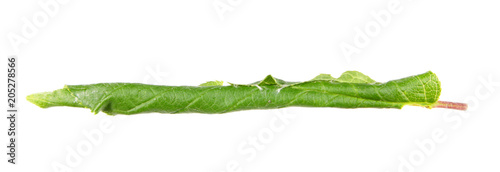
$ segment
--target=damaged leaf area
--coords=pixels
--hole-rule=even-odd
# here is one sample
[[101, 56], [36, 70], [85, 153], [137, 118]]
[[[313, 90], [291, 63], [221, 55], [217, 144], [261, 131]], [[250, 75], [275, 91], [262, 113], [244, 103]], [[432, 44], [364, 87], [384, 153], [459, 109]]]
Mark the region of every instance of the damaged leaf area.
[[249, 84], [232, 84], [224, 87], [222, 81], [210, 81], [198, 86], [163, 86], [134, 83], [105, 83], [85, 85], [68, 85], [61, 89], [50, 92], [37, 93], [28, 96], [27, 100], [42, 108], [57, 106], [64, 106], [88, 108], [94, 113], [102, 112], [112, 115], [118, 114], [163, 113], [201, 113], [212, 114], [255, 109], [273, 109], [293, 106], [304, 107], [368, 108], [395, 108], [399, 109], [406, 105], [419, 106], [430, 108], [436, 107], [463, 110], [467, 108], [466, 104], [438, 101], [441, 91], [440, 82], [435, 74], [430, 71], [422, 74], [381, 83], [375, 81], [369, 77], [357, 71], [346, 71], [340, 77], [335, 78], [328, 74], [320, 74], [311, 80], [303, 82], [287, 82], [269, 75], [262, 80]]

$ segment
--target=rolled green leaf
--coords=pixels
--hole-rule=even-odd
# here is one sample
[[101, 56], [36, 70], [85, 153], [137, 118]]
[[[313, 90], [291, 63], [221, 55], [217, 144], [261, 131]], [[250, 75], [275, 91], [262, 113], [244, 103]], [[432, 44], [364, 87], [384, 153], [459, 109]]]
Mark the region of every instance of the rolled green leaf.
[[159, 113], [205, 113], [209, 114], [256, 109], [271, 109], [288, 107], [292, 106], [307, 107], [367, 108], [395, 108], [400, 109], [406, 105], [420, 106], [428, 108], [438, 107], [465, 110], [466, 104], [438, 101], [441, 91], [440, 82], [435, 74], [430, 71], [422, 74], [382, 83], [377, 82], [362, 73], [355, 71], [346, 71], [339, 78], [335, 78], [328, 74], [322, 74], [309, 81], [301, 82], [287, 82], [273, 77], [269, 75], [261, 81], [246, 85], [234, 84], [223, 86], [223, 81], [211, 81], [198, 86], [163, 86], [134, 83], [105, 83], [86, 85], [68, 85], [61, 89], [50, 92], [37, 93], [27, 96], [27, 100], [42, 108], [57, 106], [64, 106], [88, 108], [95, 114], [101, 111], [110, 115], [120, 114]]

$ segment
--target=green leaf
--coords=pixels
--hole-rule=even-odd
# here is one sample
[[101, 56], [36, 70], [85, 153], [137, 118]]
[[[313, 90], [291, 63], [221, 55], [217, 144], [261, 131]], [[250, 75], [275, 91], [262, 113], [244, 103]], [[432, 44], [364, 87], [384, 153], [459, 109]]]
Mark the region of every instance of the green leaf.
[[163, 86], [132, 83], [106, 83], [86, 85], [69, 85], [62, 89], [51, 92], [33, 94], [26, 97], [29, 101], [43, 108], [55, 106], [65, 106], [89, 108], [93, 113], [104, 112], [111, 115], [118, 114], [133, 114], [157, 112], [162, 113], [223, 113], [241, 110], [282, 108], [292, 106], [313, 107], [364, 108], [401, 108], [406, 105], [422, 106], [427, 108], [438, 107], [460, 107], [437, 101], [441, 92], [440, 83], [435, 74], [431, 72], [382, 83], [376, 82], [364, 74], [354, 71], [348, 71], [336, 79], [327, 74], [323, 74], [310, 81], [300, 82], [285, 82], [269, 75], [261, 81], [246, 85], [236, 85], [222, 86], [220, 81], [213, 81], [202, 84], [202, 87], [190, 86]]

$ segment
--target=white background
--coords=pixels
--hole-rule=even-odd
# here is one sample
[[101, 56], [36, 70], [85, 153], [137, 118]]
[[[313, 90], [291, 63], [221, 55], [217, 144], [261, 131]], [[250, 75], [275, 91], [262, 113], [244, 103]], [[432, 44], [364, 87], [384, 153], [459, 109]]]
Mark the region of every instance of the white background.
[[[57, 2], [58, 6], [44, 24], [43, 16], [49, 16], [38, 3], [51, 2], [47, 0], [30, 1], [2, 1], [0, 7], [1, 55], [4, 59], [11, 55], [19, 56], [18, 91], [19, 95], [18, 152], [16, 165], [8, 164], [5, 154], [1, 158], [0, 171], [59, 171], [54, 167], [63, 167], [75, 171], [233, 171], [226, 166], [243, 171], [425, 171], [433, 172], [452, 171], [499, 171], [500, 153], [500, 115], [498, 111], [500, 74], [498, 68], [500, 40], [499, 4], [492, 1], [475, 1], [387, 0], [379, 1], [359, 0], [338, 2], [330, 1], [288, 1], [284, 0], [264, 1], [245, 0], [167, 1], [79, 1]], [[467, 102], [471, 108], [465, 113], [436, 109], [406, 107], [401, 110], [387, 109], [289, 108], [281, 110], [254, 110], [217, 115], [195, 114], [145, 114], [130, 116], [106, 116], [103, 112], [93, 116], [88, 109], [58, 107], [42, 110], [24, 99], [29, 94], [58, 89], [67, 84], [88, 84], [104, 82], [133, 82], [172, 85], [196, 85], [213, 79], [245, 84], [259, 80], [270, 74], [285, 80], [298, 81], [308, 80], [320, 73], [329, 73], [336, 77], [346, 70], [358, 70], [381, 82], [418, 74], [431, 70], [437, 74], [442, 83], [441, 100]], [[66, 157], [80, 145], [90, 142], [83, 133], [91, 131], [105, 132], [98, 127], [102, 121], [110, 123], [112, 130], [103, 134], [102, 142], [92, 145], [78, 161], [67, 162]], [[415, 142], [430, 141], [432, 133], [442, 131], [440, 143], [432, 140], [433, 149], [425, 155]], [[356, 27], [366, 34], [366, 25], [371, 26], [369, 43], [356, 46], [353, 41], [359, 34]], [[28, 22], [34, 22], [33, 16], [39, 16], [37, 32], [27, 36], [22, 33]], [[370, 12], [382, 13], [393, 10], [386, 26], [382, 26]], [[348, 57], [342, 52], [341, 45], [351, 44], [358, 51]], [[256, 139], [263, 149], [257, 151], [248, 142], [248, 138], [263, 136], [265, 140]], [[7, 143], [7, 120], [3, 118], [0, 140]], [[9, 41], [13, 34], [23, 37], [25, 42], [15, 45]], [[290, 118], [286, 125], [276, 120], [278, 114]], [[256, 152], [255, 156], [237, 150], [239, 146]], [[285, 128], [279, 131], [270, 130], [270, 122]], [[497, 84], [486, 84], [479, 81], [489, 78]], [[213, 7], [215, 3], [230, 11], [221, 11]]]

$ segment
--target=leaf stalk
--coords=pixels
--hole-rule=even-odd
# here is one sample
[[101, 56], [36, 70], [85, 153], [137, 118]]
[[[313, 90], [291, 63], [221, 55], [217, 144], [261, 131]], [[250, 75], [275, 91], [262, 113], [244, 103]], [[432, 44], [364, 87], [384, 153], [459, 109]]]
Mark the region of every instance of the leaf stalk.
[[432, 107], [435, 108], [444, 108], [448, 109], [463, 110], [463, 111], [467, 110], [468, 106], [468, 105], [464, 103], [452, 102], [443, 101], [439, 101]]

